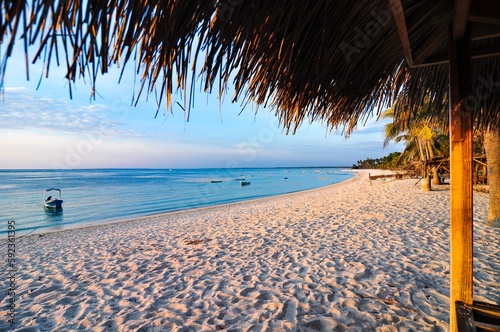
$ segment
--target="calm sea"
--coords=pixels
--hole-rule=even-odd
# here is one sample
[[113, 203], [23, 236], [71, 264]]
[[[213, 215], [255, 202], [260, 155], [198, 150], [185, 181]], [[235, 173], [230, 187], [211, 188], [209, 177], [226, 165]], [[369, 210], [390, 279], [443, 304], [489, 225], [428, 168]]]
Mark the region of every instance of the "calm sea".
[[[282, 194], [320, 187], [339, 182], [353, 176], [339, 168], [256, 168], [234, 169], [109, 169], [61, 170], [0, 170], [0, 237], [6, 237], [7, 225], [8, 220], [16, 220], [16, 236], [33, 232], [37, 233], [60, 229], [120, 220], [172, 211], [208, 206]], [[63, 201], [63, 210], [57, 211], [46, 210], [43, 205], [43, 190], [50, 187], [61, 188]], [[243, 178], [251, 184], [241, 187], [239, 179]]]

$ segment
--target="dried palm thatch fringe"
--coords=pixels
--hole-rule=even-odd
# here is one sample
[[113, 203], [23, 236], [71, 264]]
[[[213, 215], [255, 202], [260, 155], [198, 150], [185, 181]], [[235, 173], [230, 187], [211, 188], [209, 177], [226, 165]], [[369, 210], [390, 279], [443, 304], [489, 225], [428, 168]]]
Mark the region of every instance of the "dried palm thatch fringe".
[[[29, 45], [38, 44], [39, 48], [32, 61], [38, 60], [47, 50], [46, 73], [48, 77], [51, 59], [65, 63], [68, 80], [74, 81], [79, 77], [89, 78], [93, 88], [100, 73], [106, 73], [109, 66], [135, 62], [135, 69], [141, 78], [141, 88], [136, 101], [144, 90], [149, 94], [159, 88], [158, 103], [165, 99], [168, 108], [172, 106], [171, 95], [183, 89], [187, 120], [191, 101], [187, 94], [193, 90], [194, 77], [200, 73], [203, 87], [209, 93], [215, 86], [222, 95], [229, 84], [235, 85], [234, 101], [250, 102], [273, 107], [282, 125], [293, 133], [303, 121], [322, 121], [332, 129], [344, 128], [348, 134], [359, 122], [398, 99], [395, 110], [399, 118], [411, 119], [424, 100], [430, 100], [429, 108], [439, 114], [447, 102], [448, 80], [448, 64], [410, 69], [406, 63], [388, 0], [361, 1], [331, 0], [306, 1], [290, 0], [263, 1], [223, 0], [40, 0], [1, 0], [0, 45], [6, 44], [5, 54], [0, 67], [4, 74], [7, 59], [11, 54], [14, 42], [22, 40], [27, 54]], [[497, 91], [500, 82], [499, 57], [474, 59], [470, 107], [474, 108], [478, 125], [500, 125], [500, 102]], [[409, 36], [415, 49], [431, 35], [439, 36], [452, 20], [453, 12], [452, 2], [445, 0], [402, 0], [405, 17], [410, 27]], [[499, 46], [499, 37], [485, 41], [474, 41], [472, 49]], [[447, 45], [444, 41], [434, 54], [447, 56]], [[480, 88], [488, 93], [473, 94]], [[196, 63], [204, 63], [200, 69]]]

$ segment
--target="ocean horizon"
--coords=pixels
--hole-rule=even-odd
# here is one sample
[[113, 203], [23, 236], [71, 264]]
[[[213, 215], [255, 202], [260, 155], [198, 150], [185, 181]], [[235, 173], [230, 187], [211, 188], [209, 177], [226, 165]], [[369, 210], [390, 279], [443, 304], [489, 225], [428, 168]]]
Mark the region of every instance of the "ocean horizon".
[[[7, 222], [13, 219], [16, 223], [16, 233], [20, 236], [33, 233], [40, 233], [131, 219], [164, 213], [236, 202], [284, 194], [327, 186], [352, 177], [352, 173], [347, 171], [347, 167], [332, 167], [318, 166], [314, 167], [219, 168], [162, 169], [150, 168], [109, 168], [56, 170], [52, 169], [28, 169], [0, 170], [0, 200], [3, 206], [0, 217], [3, 221], [0, 230], [0, 237], [7, 237]], [[63, 209], [46, 209], [43, 204], [44, 189], [57, 188], [62, 189]], [[241, 181], [251, 182], [248, 186], [241, 186]]]

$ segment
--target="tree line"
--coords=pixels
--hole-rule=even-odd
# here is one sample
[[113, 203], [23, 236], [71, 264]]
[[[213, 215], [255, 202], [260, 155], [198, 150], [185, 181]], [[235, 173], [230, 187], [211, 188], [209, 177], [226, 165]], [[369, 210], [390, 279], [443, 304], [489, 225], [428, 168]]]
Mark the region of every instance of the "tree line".
[[[370, 158], [359, 160], [351, 167], [355, 169], [380, 169], [413, 171], [421, 174], [423, 190], [431, 190], [431, 184], [436, 185], [442, 184], [443, 174], [449, 172], [449, 166], [450, 147], [447, 123], [444, 119], [446, 113], [443, 109], [443, 117], [430, 116], [428, 105], [424, 103], [413, 118], [403, 120], [393, 108], [380, 113], [379, 120], [389, 120], [384, 129], [384, 148], [388, 146], [391, 142], [404, 143], [404, 148], [402, 152], [393, 152], [381, 158]], [[475, 182], [488, 184], [490, 194], [488, 224], [500, 228], [500, 128], [476, 128], [474, 135], [473, 149], [474, 161], [473, 171]]]
[[401, 152], [393, 152], [388, 155], [380, 158], [369, 158], [362, 160], [358, 160], [357, 163], [352, 165], [352, 169], [395, 169], [399, 167], [404, 163], [403, 158], [401, 158], [402, 154]]

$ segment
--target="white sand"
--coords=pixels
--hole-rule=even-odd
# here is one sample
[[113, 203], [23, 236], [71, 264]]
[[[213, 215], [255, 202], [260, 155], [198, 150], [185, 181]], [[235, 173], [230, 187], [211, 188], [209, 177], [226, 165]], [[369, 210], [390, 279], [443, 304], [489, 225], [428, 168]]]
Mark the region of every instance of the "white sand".
[[[422, 192], [414, 180], [368, 182], [366, 172], [361, 172], [356, 179], [325, 188], [271, 198], [157, 216], [119, 223], [20, 238], [16, 243], [18, 268], [17, 277], [16, 319], [19, 331], [136, 331], [330, 331], [443, 331], [448, 329], [449, 287], [449, 190], [445, 185], [432, 192]], [[500, 303], [500, 230], [485, 227], [488, 194], [478, 193], [475, 197], [475, 299]], [[7, 317], [2, 313], [0, 330], [8, 330]], [[0, 274], [2, 282], [7, 279], [4, 268]], [[4, 310], [8, 302], [5, 297], [0, 304]]]

